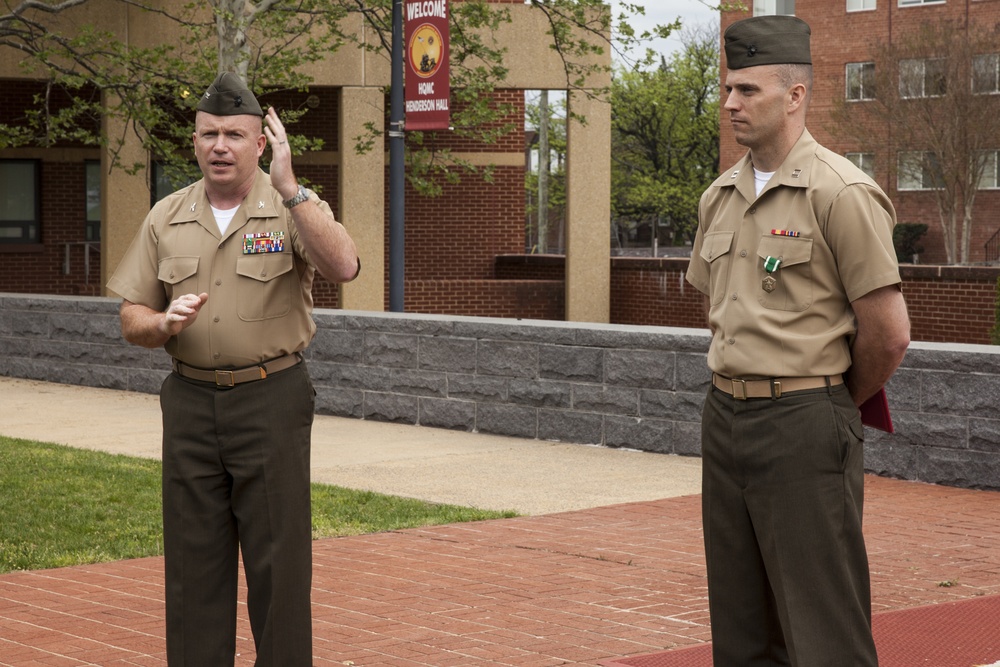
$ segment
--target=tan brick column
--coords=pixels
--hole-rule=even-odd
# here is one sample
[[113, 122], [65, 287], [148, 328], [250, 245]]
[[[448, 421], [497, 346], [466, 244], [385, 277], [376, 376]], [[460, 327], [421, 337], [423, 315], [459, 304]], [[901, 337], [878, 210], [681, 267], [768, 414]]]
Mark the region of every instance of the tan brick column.
[[585, 118], [585, 124], [570, 117], [568, 122], [566, 256], [566, 321], [608, 323], [610, 318], [610, 103], [591, 98], [582, 92], [572, 91], [568, 95], [569, 113]]
[[355, 281], [341, 286], [341, 308], [348, 310], [384, 311], [385, 307], [385, 207], [384, 203], [386, 156], [380, 140], [368, 153], [359, 154], [355, 147], [355, 137], [364, 133], [365, 123], [372, 122], [376, 128], [382, 128], [384, 121], [384, 93], [379, 87], [346, 87], [341, 88], [340, 123], [339, 211], [338, 216], [356, 243], [362, 263], [362, 272]]

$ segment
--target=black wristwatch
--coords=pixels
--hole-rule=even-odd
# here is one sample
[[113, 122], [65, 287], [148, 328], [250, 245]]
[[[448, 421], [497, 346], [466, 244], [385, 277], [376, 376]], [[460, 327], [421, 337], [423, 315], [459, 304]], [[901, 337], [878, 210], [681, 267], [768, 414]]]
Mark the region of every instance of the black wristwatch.
[[303, 186], [299, 184], [297, 194], [290, 199], [283, 201], [283, 205], [287, 208], [290, 209], [303, 202], [309, 198], [311, 191]]

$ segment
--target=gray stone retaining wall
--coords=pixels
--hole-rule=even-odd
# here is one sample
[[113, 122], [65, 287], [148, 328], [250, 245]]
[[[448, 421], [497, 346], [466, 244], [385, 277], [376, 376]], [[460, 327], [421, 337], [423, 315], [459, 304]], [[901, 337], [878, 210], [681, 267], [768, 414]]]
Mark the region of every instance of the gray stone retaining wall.
[[[700, 412], [709, 377], [705, 362], [707, 330], [480, 318], [319, 310], [314, 315], [320, 329], [306, 355], [318, 396], [317, 411], [324, 414], [478, 432], [689, 455], [700, 454]], [[867, 432], [866, 467], [879, 474], [948, 485], [1000, 489], [1000, 350], [987, 346], [914, 343], [888, 389], [897, 433]], [[169, 357], [161, 350], [148, 350], [126, 344], [119, 333], [118, 299], [0, 294], [0, 375], [64, 383], [155, 393], [169, 369]]]

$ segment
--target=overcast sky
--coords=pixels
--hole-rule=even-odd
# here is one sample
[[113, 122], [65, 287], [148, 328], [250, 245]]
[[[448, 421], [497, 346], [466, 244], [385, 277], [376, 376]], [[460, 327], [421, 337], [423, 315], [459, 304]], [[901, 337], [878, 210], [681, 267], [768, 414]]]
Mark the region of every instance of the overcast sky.
[[[709, 8], [698, 0], [629, 0], [634, 4], [644, 5], [645, 16], [633, 15], [627, 22], [640, 34], [644, 29], [650, 29], [657, 24], [667, 24], [680, 17], [683, 26], [690, 26], [710, 24], [718, 25], [718, 11]], [[651, 45], [656, 51], [667, 53], [679, 48], [680, 43], [675, 35], [667, 40], [658, 40]], [[613, 18], [616, 23], [621, 10], [619, 0], [611, 0]]]

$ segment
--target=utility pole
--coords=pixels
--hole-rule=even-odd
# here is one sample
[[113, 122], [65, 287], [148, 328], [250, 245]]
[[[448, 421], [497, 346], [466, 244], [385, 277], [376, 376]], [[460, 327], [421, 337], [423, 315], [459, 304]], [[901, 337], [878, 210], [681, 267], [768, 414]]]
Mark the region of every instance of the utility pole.
[[389, 291], [391, 312], [404, 312], [404, 291], [405, 269], [404, 258], [405, 222], [405, 169], [404, 165], [405, 151], [404, 129], [403, 36], [403, 0], [393, 0], [392, 17], [391, 80], [389, 138], [390, 166], [389, 188], [390, 194], [389, 256]]

